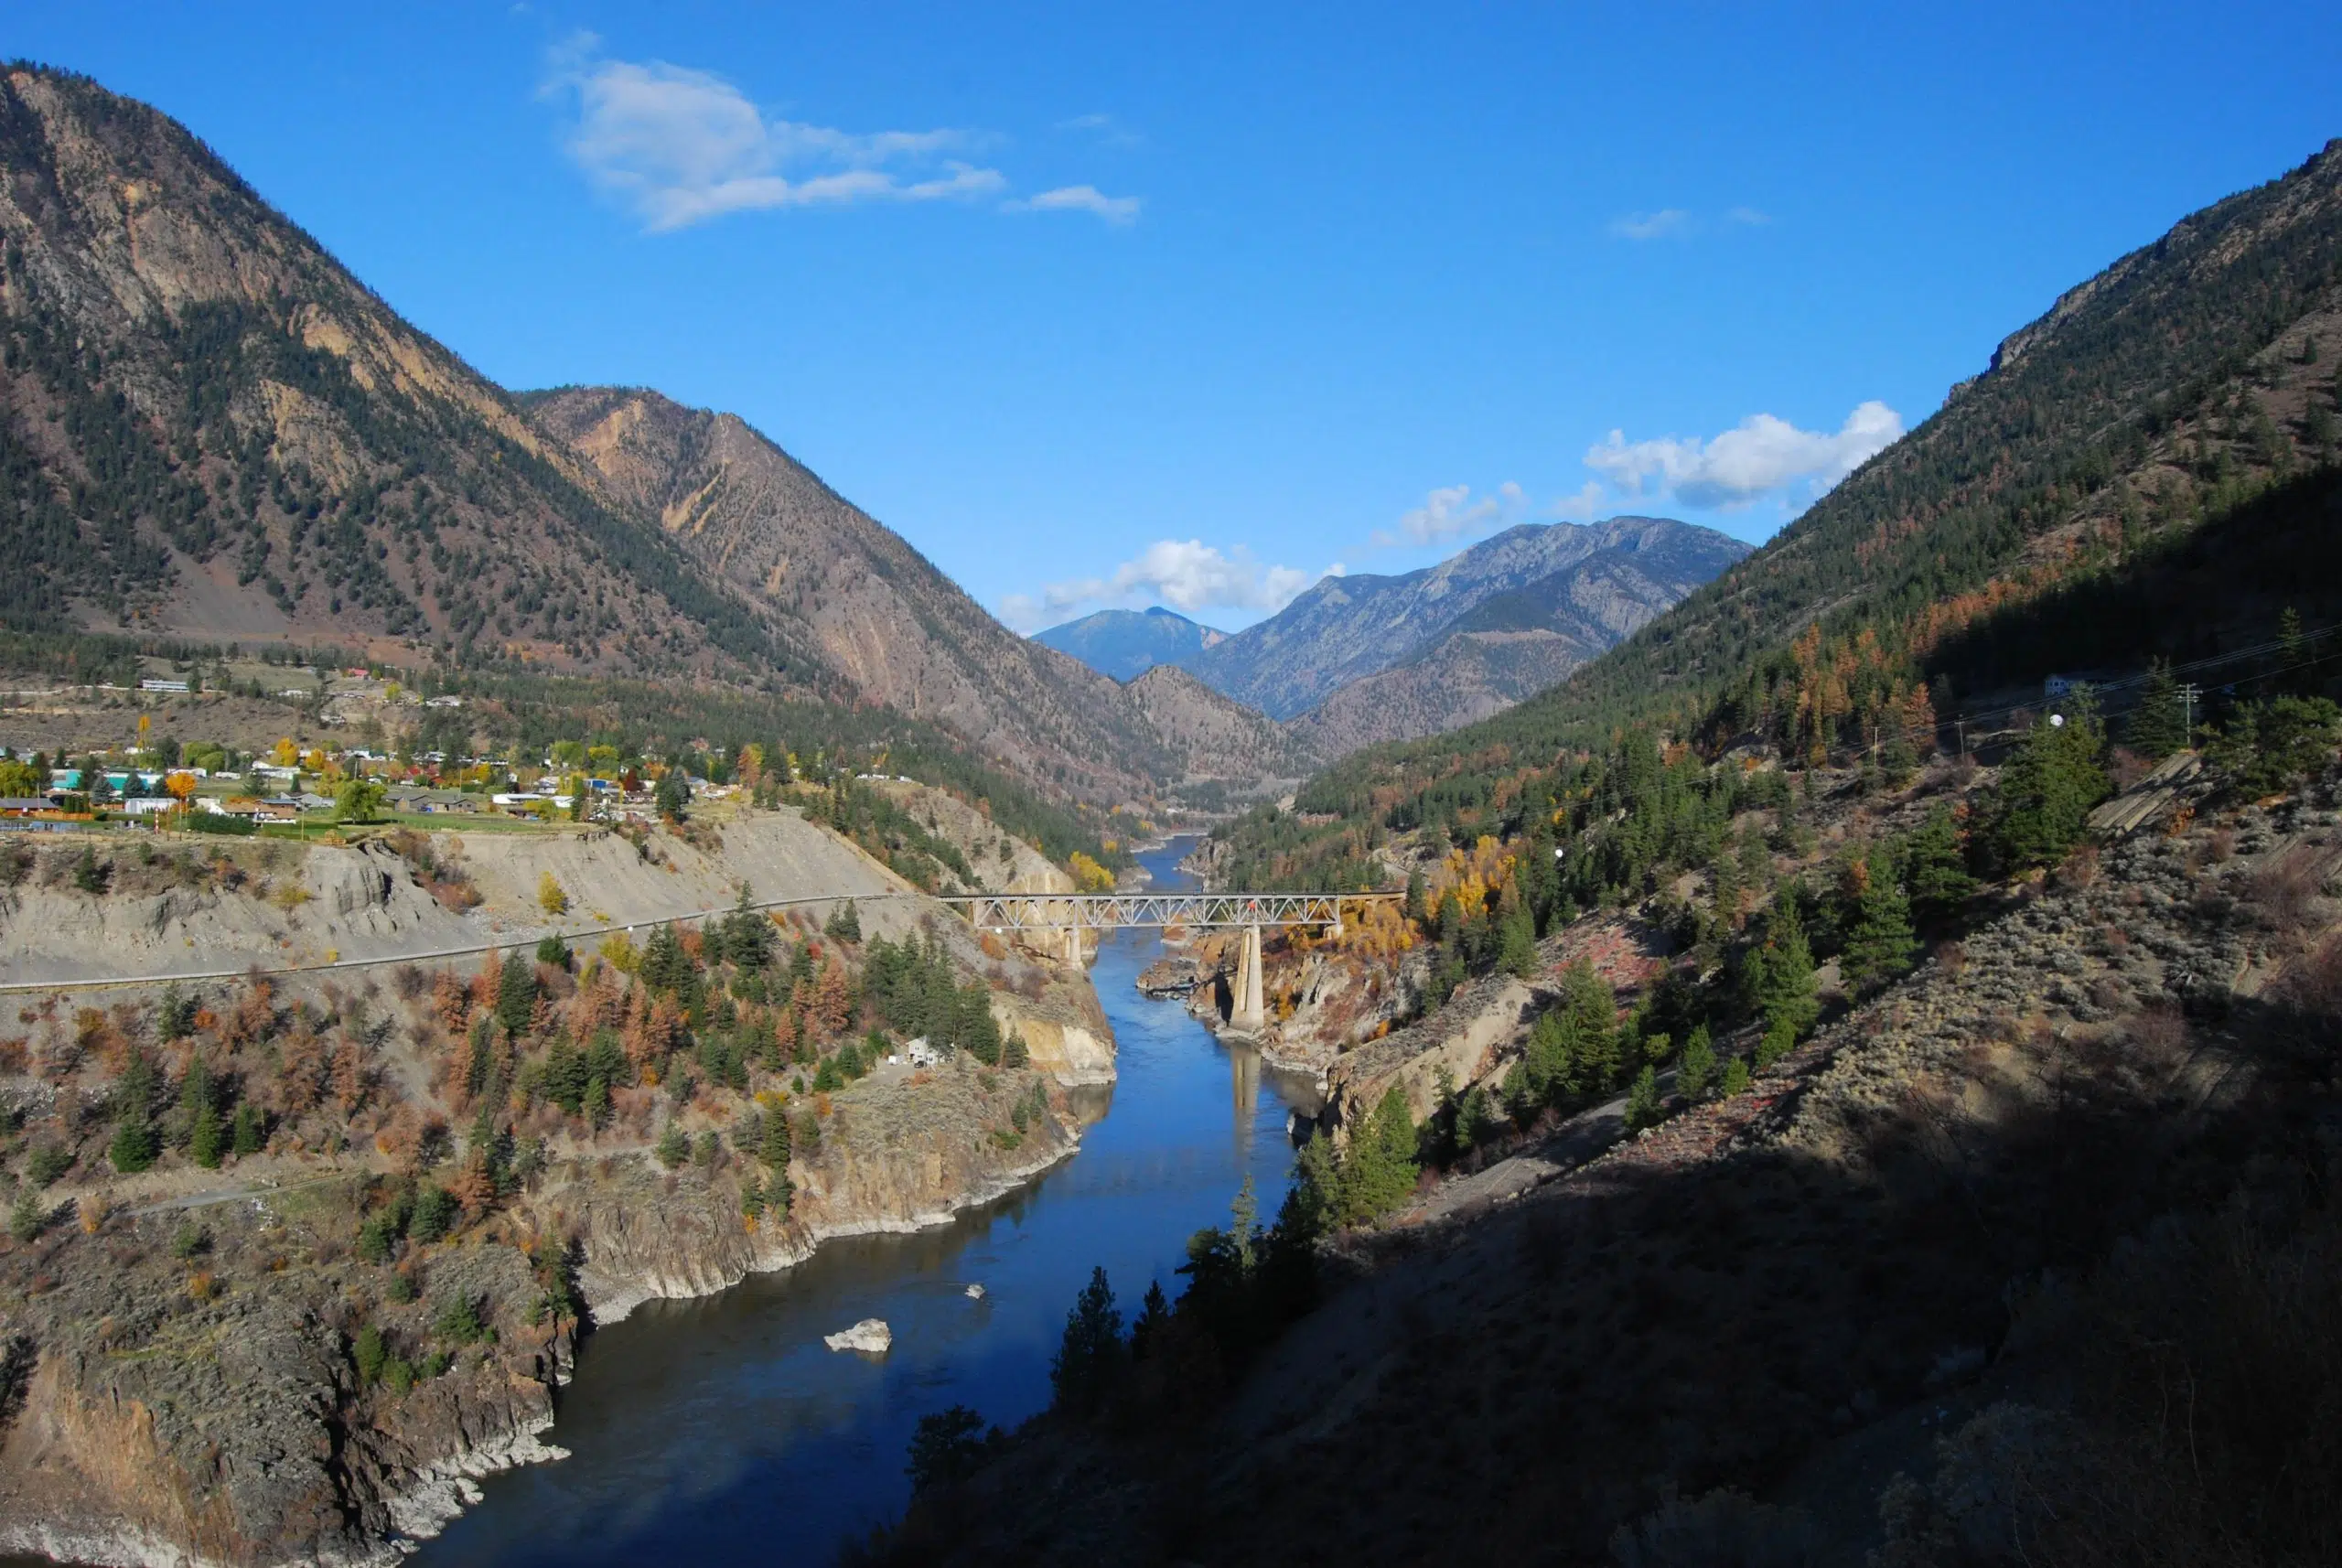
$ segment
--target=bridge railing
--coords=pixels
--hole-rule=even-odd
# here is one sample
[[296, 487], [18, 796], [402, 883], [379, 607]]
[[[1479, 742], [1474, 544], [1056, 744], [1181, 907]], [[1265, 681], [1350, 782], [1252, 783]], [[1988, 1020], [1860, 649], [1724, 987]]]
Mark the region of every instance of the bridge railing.
[[1370, 904], [1397, 902], [1397, 893], [1141, 893], [1123, 894], [990, 894], [951, 896], [940, 900], [962, 911], [976, 928], [1001, 930], [1044, 929], [1054, 930], [1173, 927], [1334, 926]]

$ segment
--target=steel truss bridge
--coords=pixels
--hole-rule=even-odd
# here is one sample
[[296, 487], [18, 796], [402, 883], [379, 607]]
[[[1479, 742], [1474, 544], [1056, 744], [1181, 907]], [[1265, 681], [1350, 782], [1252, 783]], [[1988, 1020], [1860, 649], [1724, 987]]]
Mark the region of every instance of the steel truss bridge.
[[1376, 903], [1394, 904], [1399, 894], [1199, 893], [994, 894], [953, 897], [941, 900], [966, 913], [974, 927], [997, 932], [1047, 933], [1062, 962], [1077, 970], [1085, 962], [1084, 933], [1131, 928], [1237, 929], [1242, 932], [1226, 1018], [1230, 1029], [1256, 1035], [1265, 1027], [1262, 928], [1307, 926], [1341, 929], [1345, 915]]
[[1192, 893], [1073, 894], [992, 894], [950, 897], [940, 900], [964, 912], [974, 927], [1000, 931], [1102, 931], [1127, 928], [1341, 926], [1345, 914], [1373, 903], [1394, 903], [1399, 894]]

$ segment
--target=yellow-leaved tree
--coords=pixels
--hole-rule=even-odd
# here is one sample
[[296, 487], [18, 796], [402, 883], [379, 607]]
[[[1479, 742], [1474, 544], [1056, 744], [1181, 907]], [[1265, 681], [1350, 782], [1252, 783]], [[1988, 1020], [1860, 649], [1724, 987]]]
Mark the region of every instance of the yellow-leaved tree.
[[566, 913], [571, 906], [569, 897], [561, 883], [548, 869], [542, 875], [538, 893], [538, 901], [545, 915], [557, 918]]

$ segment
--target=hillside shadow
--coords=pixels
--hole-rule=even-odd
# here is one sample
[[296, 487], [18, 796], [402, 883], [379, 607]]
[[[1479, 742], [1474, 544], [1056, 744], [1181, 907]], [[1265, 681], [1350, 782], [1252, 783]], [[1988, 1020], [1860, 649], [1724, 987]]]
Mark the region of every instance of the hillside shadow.
[[[2313, 629], [2342, 622], [2342, 469], [2329, 465], [2301, 474], [2162, 543], [2148, 543], [2117, 567], [2090, 575], [2037, 598], [2004, 607], [1943, 639], [1923, 660], [1928, 677], [1947, 676], [1964, 693], [2039, 682], [2049, 672], [2090, 670], [2140, 671], [2155, 657], [2178, 664], [2272, 640], [2281, 612], [2293, 607]], [[2206, 683], [2224, 684], [2256, 673], [2248, 664]]]

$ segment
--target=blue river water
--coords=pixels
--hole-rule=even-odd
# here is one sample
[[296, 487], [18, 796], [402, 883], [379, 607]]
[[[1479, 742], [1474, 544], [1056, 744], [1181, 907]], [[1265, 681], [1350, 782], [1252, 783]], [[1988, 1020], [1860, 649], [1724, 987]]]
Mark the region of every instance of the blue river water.
[[[1145, 999], [1133, 983], [1160, 950], [1153, 932], [1121, 932], [1105, 941], [1091, 974], [1117, 1038], [1119, 1082], [1088, 1100], [1090, 1124], [1079, 1154], [1017, 1194], [922, 1234], [833, 1240], [805, 1263], [698, 1301], [650, 1303], [591, 1338], [548, 1438], [573, 1456], [487, 1478], [484, 1499], [414, 1557], [416, 1568], [830, 1563], [843, 1541], [898, 1517], [908, 1497], [905, 1450], [919, 1416], [962, 1403], [1006, 1426], [1047, 1403], [1048, 1364], [1074, 1297], [1095, 1264], [1104, 1266], [1128, 1316], [1153, 1279], [1176, 1295], [1186, 1239], [1200, 1227], [1226, 1223], [1231, 1199], [1250, 1174], [1264, 1217], [1274, 1214], [1293, 1165], [1286, 1112], [1308, 1086], [1283, 1081], [1250, 1050], [1223, 1047], [1176, 1002]], [[895, 1341], [884, 1359], [828, 1351], [821, 1338], [867, 1316], [887, 1321]], [[1186, 886], [1176, 845], [1143, 857], [1160, 887]]]

